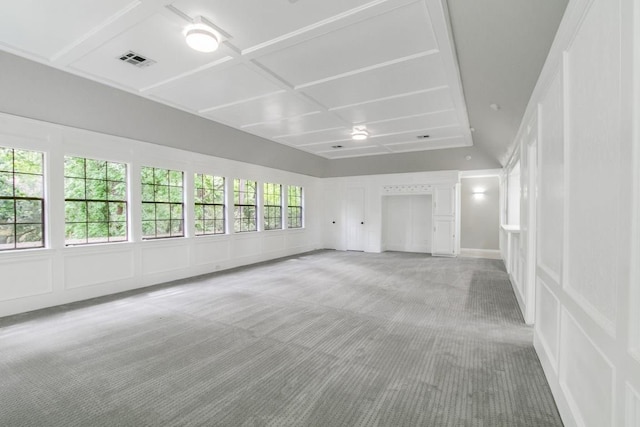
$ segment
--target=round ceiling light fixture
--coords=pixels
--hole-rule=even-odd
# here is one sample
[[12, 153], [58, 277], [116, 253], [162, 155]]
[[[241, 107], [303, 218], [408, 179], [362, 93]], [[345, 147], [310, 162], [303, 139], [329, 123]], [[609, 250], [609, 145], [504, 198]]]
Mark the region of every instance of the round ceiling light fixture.
[[358, 141], [362, 141], [367, 139], [369, 136], [369, 132], [367, 131], [365, 126], [354, 126], [351, 134], [352, 140]]
[[209, 53], [218, 49], [219, 45], [219, 40], [217, 35], [211, 27], [202, 23], [201, 17], [197, 17], [194, 21], [194, 24], [188, 26], [185, 30], [184, 34], [187, 45], [198, 52]]

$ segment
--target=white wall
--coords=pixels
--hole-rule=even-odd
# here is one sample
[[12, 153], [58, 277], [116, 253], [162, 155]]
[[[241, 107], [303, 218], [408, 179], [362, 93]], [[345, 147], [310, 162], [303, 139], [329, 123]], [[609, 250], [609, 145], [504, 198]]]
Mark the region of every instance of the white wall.
[[447, 171], [445, 172], [426, 172], [399, 174], [386, 174], [322, 179], [324, 197], [322, 203], [324, 207], [323, 232], [324, 239], [323, 244], [325, 248], [346, 250], [347, 246], [346, 237], [347, 223], [347, 193], [350, 188], [364, 188], [365, 217], [363, 222], [364, 252], [383, 252], [383, 196], [393, 197], [397, 196], [428, 195], [433, 193], [434, 185], [455, 184], [459, 180], [457, 171]]
[[[0, 316], [12, 314], [142, 287], [171, 280], [230, 268], [320, 248], [320, 182], [318, 178], [176, 149], [8, 115], [0, 115], [0, 146], [37, 150], [45, 152], [46, 198], [46, 248], [0, 252]], [[304, 187], [305, 228], [212, 236], [194, 236], [193, 190], [189, 185], [195, 172], [219, 175], [229, 178], [244, 178]], [[64, 247], [64, 155], [88, 157], [128, 163], [130, 172], [130, 207], [131, 241], [124, 243]], [[141, 166], [153, 166], [184, 171], [187, 184], [185, 210], [186, 237], [141, 241], [140, 185], [138, 178]]]
[[[524, 118], [511, 164], [521, 159], [523, 181], [531, 172], [527, 157], [532, 134], [537, 136], [537, 181], [534, 187], [523, 189], [521, 220], [523, 237], [515, 256], [526, 261], [534, 259], [535, 301], [535, 346], [566, 426], [640, 426], [640, 122], [640, 2], [632, 0], [578, 0], [571, 1]], [[537, 212], [537, 224], [530, 223], [527, 212], [533, 204]], [[537, 236], [537, 246], [533, 253], [526, 241]], [[522, 278], [526, 289], [527, 278], [525, 273]]]

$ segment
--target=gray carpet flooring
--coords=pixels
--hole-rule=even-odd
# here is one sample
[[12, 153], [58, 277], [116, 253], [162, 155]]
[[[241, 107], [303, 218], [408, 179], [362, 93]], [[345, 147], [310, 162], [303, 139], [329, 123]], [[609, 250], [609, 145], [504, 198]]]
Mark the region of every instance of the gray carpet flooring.
[[0, 319], [0, 426], [537, 426], [562, 426], [560, 418], [532, 344], [532, 330], [523, 323], [501, 260], [434, 258], [419, 254], [397, 253], [368, 254], [351, 252], [320, 251], [102, 298]]

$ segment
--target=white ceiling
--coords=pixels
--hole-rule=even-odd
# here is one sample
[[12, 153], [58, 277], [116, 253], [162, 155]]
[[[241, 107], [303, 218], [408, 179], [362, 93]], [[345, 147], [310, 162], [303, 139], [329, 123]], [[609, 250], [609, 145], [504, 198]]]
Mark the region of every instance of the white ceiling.
[[[54, 1], [15, 1], [3, 4], [0, 16], [0, 48], [78, 75], [95, 80], [286, 145], [331, 159], [471, 146], [472, 141], [455, 50], [452, 40], [446, 3], [439, 0], [178, 0], [170, 4], [157, 0], [58, 0]], [[226, 40], [215, 53], [205, 54], [193, 51], [184, 43], [183, 30], [197, 16], [202, 16], [217, 28]], [[142, 69], [120, 61], [119, 56], [131, 50], [156, 62]], [[366, 125], [371, 138], [360, 142], [352, 141], [350, 135], [353, 125]]]

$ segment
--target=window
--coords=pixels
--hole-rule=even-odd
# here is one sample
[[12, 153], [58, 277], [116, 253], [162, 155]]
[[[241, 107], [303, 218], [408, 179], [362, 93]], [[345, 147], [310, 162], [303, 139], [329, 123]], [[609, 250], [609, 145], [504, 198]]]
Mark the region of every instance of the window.
[[288, 207], [287, 228], [301, 228], [303, 225], [303, 209], [302, 202], [303, 188], [299, 186], [288, 186]]
[[278, 184], [268, 183], [264, 183], [264, 230], [282, 229], [282, 186]]
[[149, 167], [142, 167], [141, 171], [142, 191], [142, 239], [151, 239], [184, 236], [183, 193], [183, 172]]
[[234, 179], [234, 232], [243, 232], [256, 231], [257, 217], [257, 205], [256, 200], [257, 182], [243, 179]]
[[225, 178], [216, 176], [201, 174], [195, 174], [194, 180], [195, 220], [195, 235], [225, 234]]
[[65, 244], [70, 245], [127, 241], [127, 168], [125, 164], [77, 157], [65, 157], [64, 177], [65, 185]]
[[43, 153], [39, 152], [0, 147], [0, 250], [6, 250], [44, 247], [44, 194]]

